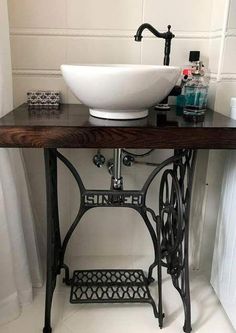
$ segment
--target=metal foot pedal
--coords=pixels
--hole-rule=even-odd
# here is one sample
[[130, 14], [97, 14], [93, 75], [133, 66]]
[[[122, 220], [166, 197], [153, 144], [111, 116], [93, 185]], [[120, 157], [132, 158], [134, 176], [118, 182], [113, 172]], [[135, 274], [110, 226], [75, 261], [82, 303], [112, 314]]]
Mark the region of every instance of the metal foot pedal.
[[72, 304], [79, 303], [148, 303], [152, 305], [154, 314], [158, 319], [158, 312], [154, 301], [150, 293], [148, 286], [148, 282], [142, 270], [78, 270], [73, 273], [70, 301]]

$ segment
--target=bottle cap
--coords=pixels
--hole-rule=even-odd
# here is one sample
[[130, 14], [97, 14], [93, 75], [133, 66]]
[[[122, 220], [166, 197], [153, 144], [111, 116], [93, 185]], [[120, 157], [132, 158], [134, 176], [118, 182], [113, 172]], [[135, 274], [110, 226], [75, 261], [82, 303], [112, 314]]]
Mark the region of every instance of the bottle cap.
[[192, 62], [199, 61], [200, 59], [200, 51], [190, 51], [189, 56], [189, 61]]
[[231, 105], [230, 103], [231, 107], [236, 107], [236, 97], [232, 97], [231, 100]]
[[186, 76], [184, 75], [191, 76], [192, 74], [192, 69], [191, 68], [187, 68], [183, 70], [183, 75]]

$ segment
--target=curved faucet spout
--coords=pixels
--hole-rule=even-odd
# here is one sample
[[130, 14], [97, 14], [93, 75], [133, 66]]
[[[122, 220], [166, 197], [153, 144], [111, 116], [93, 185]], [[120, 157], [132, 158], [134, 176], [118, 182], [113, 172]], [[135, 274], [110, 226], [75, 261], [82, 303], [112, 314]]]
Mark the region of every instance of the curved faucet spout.
[[174, 38], [176, 36], [169, 30], [171, 29], [171, 25], [168, 25], [168, 31], [164, 33], [161, 33], [154, 28], [151, 24], [147, 23], [143, 23], [138, 29], [135, 36], [135, 41], [141, 41], [143, 37], [142, 34], [145, 29], [149, 30], [152, 34], [156, 36], [157, 38], [170, 39]]
[[171, 29], [171, 25], [168, 25], [168, 31], [163, 33], [161, 33], [154, 28], [151, 24], [147, 23], [143, 23], [138, 29], [135, 36], [134, 35], [135, 41], [139, 42], [141, 41], [143, 37], [142, 34], [145, 29], [149, 30], [152, 34], [158, 38], [162, 38], [165, 39], [165, 43], [164, 60], [164, 65], [169, 65], [170, 61], [171, 41], [175, 36], [170, 30]]

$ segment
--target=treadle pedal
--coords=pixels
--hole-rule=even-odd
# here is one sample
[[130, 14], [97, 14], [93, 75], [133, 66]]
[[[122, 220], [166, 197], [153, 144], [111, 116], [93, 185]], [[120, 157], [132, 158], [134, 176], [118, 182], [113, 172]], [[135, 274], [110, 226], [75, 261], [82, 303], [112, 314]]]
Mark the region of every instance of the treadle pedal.
[[112, 270], [80, 270], [74, 271], [71, 288], [70, 302], [74, 304], [77, 303], [148, 303], [152, 305], [155, 317], [158, 317], [158, 315], [155, 303], [149, 291], [147, 279], [142, 270], [120, 270], [114, 269]]

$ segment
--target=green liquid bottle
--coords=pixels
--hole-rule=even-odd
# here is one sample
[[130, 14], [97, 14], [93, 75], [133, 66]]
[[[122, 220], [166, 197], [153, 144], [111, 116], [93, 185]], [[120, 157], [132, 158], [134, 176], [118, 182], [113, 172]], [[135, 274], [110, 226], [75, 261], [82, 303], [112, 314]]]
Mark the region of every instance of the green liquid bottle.
[[196, 69], [193, 73], [193, 79], [186, 84], [184, 88], [185, 103], [184, 112], [183, 110], [185, 120], [189, 121], [198, 122], [204, 120], [205, 113], [207, 105], [208, 90], [209, 86], [208, 82], [204, 76], [204, 73], [202, 69], [202, 63], [199, 61], [197, 64]]

